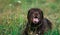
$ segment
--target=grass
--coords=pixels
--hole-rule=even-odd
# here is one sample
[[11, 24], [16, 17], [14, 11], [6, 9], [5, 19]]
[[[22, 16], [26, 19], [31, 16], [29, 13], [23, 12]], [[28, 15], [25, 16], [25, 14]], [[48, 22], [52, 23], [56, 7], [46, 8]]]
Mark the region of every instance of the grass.
[[42, 10], [44, 13], [44, 17], [48, 18], [52, 23], [53, 25], [52, 24], [53, 28], [51, 32], [49, 30], [47, 34], [46, 32], [45, 35], [60, 35], [60, 3], [59, 5], [60, 1], [60, 0], [0, 0], [0, 35], [21, 35], [21, 34], [23, 31], [26, 25], [27, 19], [27, 13], [30, 8], [38, 8], [42, 9]]

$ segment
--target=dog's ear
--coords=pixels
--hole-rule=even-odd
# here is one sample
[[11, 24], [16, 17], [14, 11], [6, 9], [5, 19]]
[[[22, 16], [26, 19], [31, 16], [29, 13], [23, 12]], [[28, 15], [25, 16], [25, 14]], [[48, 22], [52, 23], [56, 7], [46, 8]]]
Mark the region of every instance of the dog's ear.
[[27, 16], [28, 22], [29, 20], [29, 19], [31, 15], [31, 13], [35, 12], [34, 11], [34, 8], [32, 8], [28, 10]]
[[32, 8], [28, 10], [27, 18], [28, 20], [32, 12], [34, 12], [34, 8]]
[[43, 15], [43, 11], [39, 9], [41, 19], [45, 18], [44, 17]]
[[29, 16], [30, 11], [30, 9], [27, 14], [27, 18], [29, 22], [29, 18], [30, 14]]

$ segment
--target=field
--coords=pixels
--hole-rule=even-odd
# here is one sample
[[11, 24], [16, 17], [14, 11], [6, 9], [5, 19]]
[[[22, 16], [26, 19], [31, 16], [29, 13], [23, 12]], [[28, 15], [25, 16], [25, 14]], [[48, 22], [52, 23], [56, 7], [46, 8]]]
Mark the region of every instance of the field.
[[21, 34], [23, 31], [26, 25], [27, 19], [27, 13], [30, 8], [39, 8], [43, 11], [44, 15], [44, 17], [48, 18], [52, 23], [53, 24], [52, 27], [53, 27], [52, 32], [48, 31], [49, 32], [44, 34], [47, 35], [60, 35], [60, 0], [0, 0], [0, 35], [21, 35]]

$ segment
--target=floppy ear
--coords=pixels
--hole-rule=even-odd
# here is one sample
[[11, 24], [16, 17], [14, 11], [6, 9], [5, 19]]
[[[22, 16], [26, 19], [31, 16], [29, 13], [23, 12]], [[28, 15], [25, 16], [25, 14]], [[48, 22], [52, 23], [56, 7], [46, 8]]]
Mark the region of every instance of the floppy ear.
[[34, 12], [33, 8], [29, 10], [27, 14], [27, 19], [29, 20], [31, 13]]
[[40, 9], [36, 10], [39, 12], [41, 20], [42, 19], [44, 18], [43, 13], [44, 12]]
[[41, 19], [43, 19], [44, 18], [42, 9], [40, 12], [41, 12], [40, 15], [41, 15]]
[[30, 12], [31, 10], [29, 10], [27, 14], [27, 18], [29, 22]]

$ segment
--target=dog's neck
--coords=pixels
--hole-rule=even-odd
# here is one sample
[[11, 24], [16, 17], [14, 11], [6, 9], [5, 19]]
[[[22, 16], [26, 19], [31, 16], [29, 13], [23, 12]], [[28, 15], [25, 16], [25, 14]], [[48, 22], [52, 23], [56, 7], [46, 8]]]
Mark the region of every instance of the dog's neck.
[[33, 23], [29, 24], [29, 26], [30, 30], [34, 32], [35, 31], [43, 24], [40, 22], [36, 24]]

